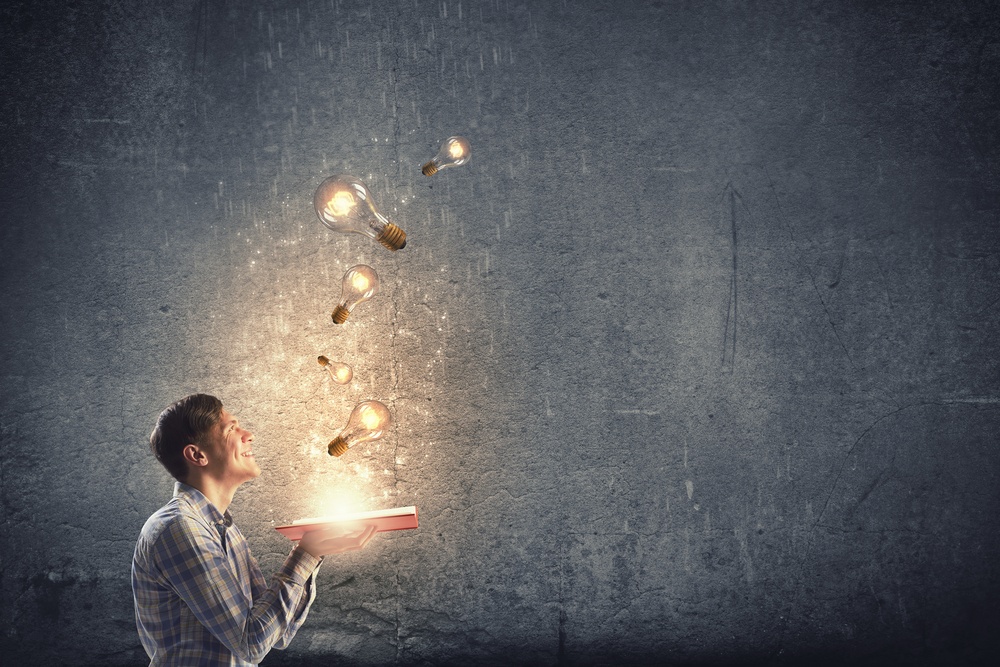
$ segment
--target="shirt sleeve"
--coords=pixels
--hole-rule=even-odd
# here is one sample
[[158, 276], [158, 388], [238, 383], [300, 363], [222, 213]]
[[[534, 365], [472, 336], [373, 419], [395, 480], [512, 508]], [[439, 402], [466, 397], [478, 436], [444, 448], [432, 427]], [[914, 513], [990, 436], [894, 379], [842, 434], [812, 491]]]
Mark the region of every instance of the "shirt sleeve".
[[298, 547], [291, 552], [283, 565], [273, 577], [269, 586], [258, 593], [258, 579], [263, 580], [258, 568], [252, 577], [253, 599], [247, 600], [235, 571], [218, 538], [209, 528], [194, 520], [184, 518], [171, 523], [160, 536], [154, 550], [154, 561], [165, 580], [188, 606], [199, 622], [240, 659], [253, 663], [260, 662], [270, 649], [281, 642], [283, 647], [301, 624], [315, 594], [312, 578], [320, 561]]
[[[295, 551], [303, 552], [298, 556], [309, 571], [305, 584], [306, 594], [301, 597], [299, 605], [294, 612], [293, 617], [286, 630], [275, 644], [274, 648], [281, 650], [287, 647], [306, 618], [309, 610], [316, 596], [315, 578], [320, 565], [323, 561], [322, 557], [317, 558], [310, 555], [300, 547], [296, 546], [289, 558], [297, 557]], [[267, 592], [267, 583], [256, 560], [248, 551], [247, 556], [251, 572], [251, 586], [253, 599], [257, 600]]]

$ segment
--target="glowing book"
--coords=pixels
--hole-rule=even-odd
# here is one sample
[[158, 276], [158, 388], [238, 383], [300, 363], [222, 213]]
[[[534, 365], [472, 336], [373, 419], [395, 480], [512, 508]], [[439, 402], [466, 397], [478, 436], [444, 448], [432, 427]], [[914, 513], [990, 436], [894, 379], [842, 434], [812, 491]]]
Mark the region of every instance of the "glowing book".
[[305, 533], [318, 530], [335, 529], [339, 528], [348, 531], [359, 531], [369, 524], [374, 524], [377, 532], [411, 529], [418, 528], [417, 508], [412, 506], [355, 513], [332, 517], [299, 519], [288, 525], [277, 526], [276, 530], [291, 540], [300, 540]]

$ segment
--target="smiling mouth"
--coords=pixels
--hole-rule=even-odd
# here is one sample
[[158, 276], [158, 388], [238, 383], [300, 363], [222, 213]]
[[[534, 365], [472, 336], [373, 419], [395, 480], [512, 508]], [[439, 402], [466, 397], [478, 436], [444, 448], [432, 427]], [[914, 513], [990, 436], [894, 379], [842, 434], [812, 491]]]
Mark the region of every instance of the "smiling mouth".
[[243, 457], [250, 457], [250, 458], [254, 457], [254, 453], [251, 451], [249, 452], [247, 452], [240, 455]]

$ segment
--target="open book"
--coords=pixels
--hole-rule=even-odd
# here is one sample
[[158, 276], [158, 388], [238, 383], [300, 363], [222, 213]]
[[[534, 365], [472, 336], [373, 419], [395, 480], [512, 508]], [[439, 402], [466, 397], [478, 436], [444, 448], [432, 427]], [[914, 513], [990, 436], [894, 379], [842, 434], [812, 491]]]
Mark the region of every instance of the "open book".
[[276, 530], [291, 540], [300, 540], [305, 533], [317, 530], [334, 529], [342, 528], [346, 531], [359, 531], [369, 524], [374, 524], [377, 532], [410, 529], [418, 528], [417, 508], [413, 506], [395, 508], [348, 514], [333, 517], [313, 518], [307, 518], [294, 521], [288, 525], [277, 526]]

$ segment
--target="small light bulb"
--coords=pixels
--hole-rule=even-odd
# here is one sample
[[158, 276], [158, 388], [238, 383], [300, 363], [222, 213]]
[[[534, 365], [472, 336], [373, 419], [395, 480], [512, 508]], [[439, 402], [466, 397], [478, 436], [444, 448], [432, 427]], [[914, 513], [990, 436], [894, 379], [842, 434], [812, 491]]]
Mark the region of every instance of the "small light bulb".
[[340, 362], [332, 361], [325, 356], [321, 355], [318, 358], [318, 362], [327, 372], [333, 382], [341, 385], [345, 385], [349, 383], [353, 376], [353, 370], [348, 364]]
[[342, 174], [325, 179], [317, 189], [314, 196], [314, 208], [320, 220], [325, 226], [334, 231], [359, 233], [373, 238], [387, 248], [394, 251], [406, 246], [406, 233], [379, 212], [370, 192], [361, 180], [353, 176]]
[[442, 169], [467, 164], [471, 156], [471, 146], [466, 138], [458, 136], [451, 136], [444, 142], [436, 156], [422, 167], [422, 173], [429, 178]]
[[333, 456], [341, 456], [350, 448], [360, 443], [379, 439], [384, 436], [387, 430], [392, 424], [391, 414], [385, 405], [377, 401], [363, 401], [357, 405], [352, 412], [346, 425], [339, 435], [328, 444], [328, 453]]
[[378, 291], [379, 279], [374, 269], [366, 265], [357, 265], [347, 270], [342, 279], [342, 295], [339, 303], [331, 314], [332, 319], [335, 324], [341, 324], [345, 322], [356, 305], [368, 300]]

